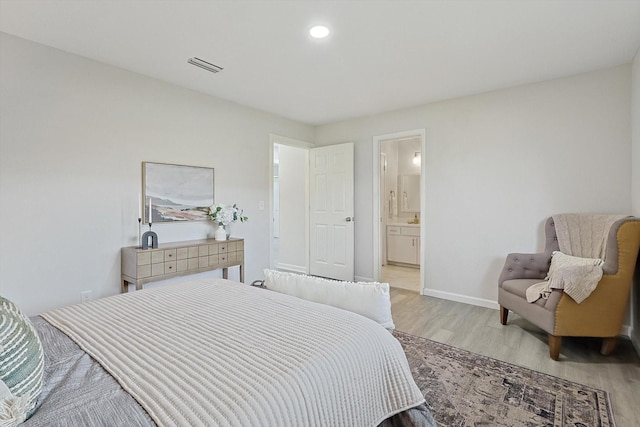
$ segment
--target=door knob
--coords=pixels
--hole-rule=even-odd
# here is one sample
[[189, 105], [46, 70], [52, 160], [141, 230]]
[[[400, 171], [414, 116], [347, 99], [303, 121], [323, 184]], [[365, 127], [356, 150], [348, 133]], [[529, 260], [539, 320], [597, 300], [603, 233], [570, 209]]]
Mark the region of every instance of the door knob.
[[347, 217], [346, 220], [348, 222], [350, 222], [354, 220], [354, 218], [352, 217]]

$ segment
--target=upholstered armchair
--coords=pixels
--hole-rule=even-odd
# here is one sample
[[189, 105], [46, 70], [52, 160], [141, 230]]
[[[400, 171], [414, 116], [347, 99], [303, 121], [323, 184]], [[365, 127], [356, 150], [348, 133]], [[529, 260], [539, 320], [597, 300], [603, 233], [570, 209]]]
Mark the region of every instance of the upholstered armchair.
[[563, 336], [603, 337], [601, 353], [608, 356], [615, 348], [617, 335], [620, 333], [628, 303], [640, 244], [640, 218], [629, 217], [615, 221], [609, 230], [606, 245], [606, 252], [602, 266], [603, 274], [596, 288], [585, 300], [578, 304], [561, 289], [552, 289], [547, 299], [541, 298], [533, 303], [527, 302], [526, 291], [528, 287], [545, 279], [550, 266], [552, 252], [559, 250], [555, 224], [552, 217], [545, 222], [545, 233], [546, 239], [544, 252], [532, 254], [521, 254], [513, 253], [508, 255], [498, 283], [499, 287], [498, 297], [501, 324], [506, 326], [509, 309], [548, 333], [550, 357], [558, 361]]

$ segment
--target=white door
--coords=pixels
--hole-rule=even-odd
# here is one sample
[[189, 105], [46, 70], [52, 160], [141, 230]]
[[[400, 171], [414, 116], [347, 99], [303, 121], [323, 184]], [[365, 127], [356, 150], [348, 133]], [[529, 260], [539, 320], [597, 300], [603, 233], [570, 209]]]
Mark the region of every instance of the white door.
[[354, 146], [352, 142], [343, 144], [313, 148], [310, 151], [310, 274], [325, 277], [341, 280], [354, 280]]

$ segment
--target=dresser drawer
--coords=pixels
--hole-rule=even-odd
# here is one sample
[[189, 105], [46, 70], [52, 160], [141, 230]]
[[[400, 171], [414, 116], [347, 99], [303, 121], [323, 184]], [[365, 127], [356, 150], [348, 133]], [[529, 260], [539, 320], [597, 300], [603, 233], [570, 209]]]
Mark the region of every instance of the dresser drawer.
[[236, 260], [236, 253], [235, 251], [233, 252], [228, 252], [227, 255], [227, 262], [235, 262]]
[[177, 248], [176, 253], [177, 254], [176, 256], [177, 260], [183, 260], [188, 258], [188, 248]]
[[151, 260], [152, 264], [160, 263], [164, 262], [164, 251], [154, 251], [152, 252], [151, 253]]
[[201, 257], [208, 256], [209, 254], [209, 245], [203, 245], [198, 247], [198, 251], [199, 255], [197, 256]]
[[227, 251], [230, 252], [234, 252], [238, 249], [236, 249], [237, 245], [237, 242], [228, 242], [227, 245]]
[[224, 264], [228, 262], [228, 254], [226, 253], [222, 254], [219, 254], [219, 264]]
[[209, 255], [209, 266], [215, 266], [219, 264], [219, 255], [217, 254], [213, 255]]
[[199, 252], [198, 247], [194, 247], [196, 246], [192, 247], [189, 247], [188, 250], [188, 258], [196, 258], [199, 256]]
[[174, 261], [177, 259], [176, 256], [177, 252], [176, 249], [170, 249], [164, 251], [164, 260], [165, 262]]
[[164, 265], [164, 274], [168, 274], [175, 273], [177, 270], [177, 262], [175, 261], [171, 261], [169, 262], [165, 262]]
[[213, 255], [218, 254], [219, 250], [219, 245], [217, 244], [211, 244], [213, 245], [209, 245], [208, 251], [209, 249], [209, 255]]
[[151, 253], [147, 252], [141, 252], [143, 253], [138, 253], [136, 258], [137, 260], [137, 264], [138, 266], [143, 265], [150, 265], [151, 263]]
[[152, 264], [151, 267], [151, 276], [157, 276], [165, 274], [164, 271], [165, 271], [164, 267], [164, 263], [160, 263], [156, 264]]
[[236, 242], [236, 250], [238, 251], [242, 251], [244, 248], [244, 242], [243, 240], [241, 241]]
[[188, 258], [188, 270], [194, 270], [198, 269], [198, 259], [197, 257], [195, 258]]
[[137, 267], [137, 277], [139, 278], [143, 278], [150, 277], [151, 275], [151, 264], [146, 264], [148, 265], [142, 265]]
[[188, 269], [188, 260], [186, 259], [181, 259], [176, 262], [176, 269], [178, 272], [187, 271]]
[[224, 253], [228, 252], [228, 244], [226, 243], [222, 243], [224, 244], [219, 244], [218, 247], [219, 253]]
[[198, 266], [199, 268], [203, 268], [208, 266], [208, 256], [203, 256], [198, 258]]

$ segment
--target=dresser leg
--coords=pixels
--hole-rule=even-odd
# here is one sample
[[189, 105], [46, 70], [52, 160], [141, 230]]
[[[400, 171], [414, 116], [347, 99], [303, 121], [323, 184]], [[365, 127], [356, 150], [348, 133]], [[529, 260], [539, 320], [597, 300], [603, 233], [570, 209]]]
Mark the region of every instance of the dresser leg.
[[221, 270], [223, 270], [223, 277], [224, 279], [228, 279], [228, 268], [225, 267]]
[[241, 283], [244, 283], [244, 265], [242, 262], [239, 266], [239, 270], [240, 280]]
[[121, 288], [121, 293], [125, 293], [128, 292], [128, 282], [126, 280], [122, 279]]

